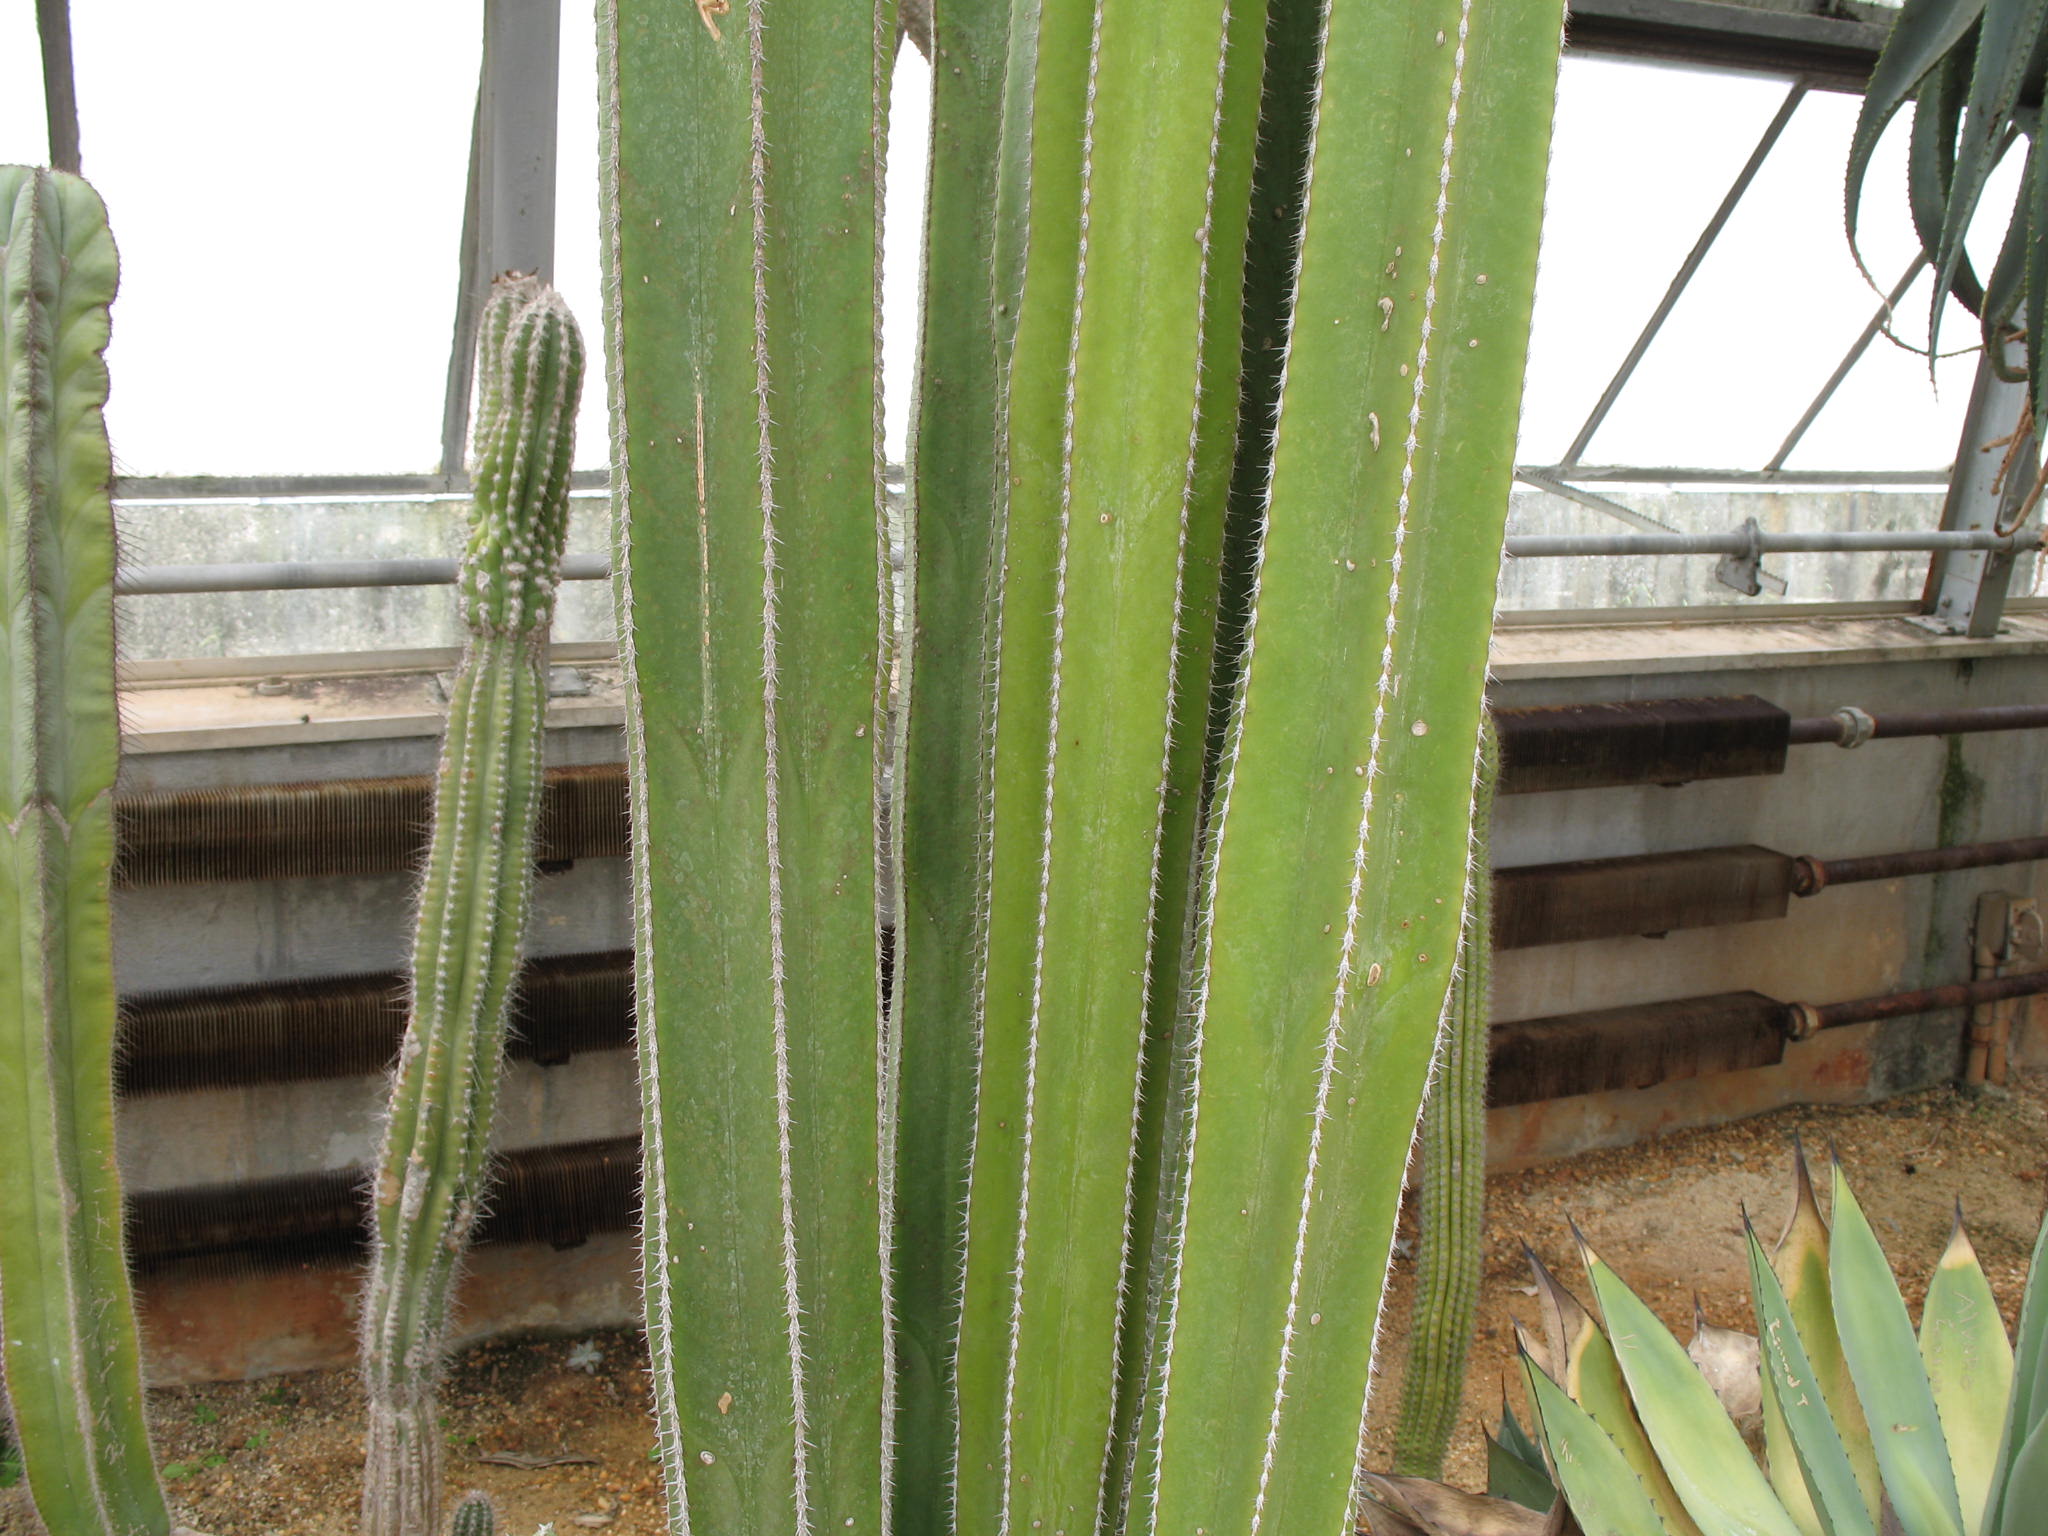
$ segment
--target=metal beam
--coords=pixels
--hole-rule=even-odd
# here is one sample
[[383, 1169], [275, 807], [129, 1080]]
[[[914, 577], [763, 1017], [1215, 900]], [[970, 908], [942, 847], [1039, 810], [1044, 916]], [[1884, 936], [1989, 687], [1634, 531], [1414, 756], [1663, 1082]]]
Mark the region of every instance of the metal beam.
[[[1956, 462], [1941, 520], [1942, 529], [1988, 534], [2011, 525], [2033, 485], [2039, 450], [2030, 438], [2016, 450], [2001, 451], [2000, 441], [2028, 422], [2028, 388], [2022, 361], [2017, 382], [2000, 378], [1987, 351], [1980, 360], [1957, 451]], [[2002, 620], [2016, 555], [2021, 548], [2039, 548], [2038, 535], [2032, 544], [1968, 546], [1936, 558], [1930, 565], [1925, 593], [1927, 613], [1921, 622], [1941, 633], [1983, 638], [1995, 635]]]
[[486, 0], [484, 45], [465, 205], [458, 300], [444, 403], [441, 468], [451, 474], [463, 466], [470, 419], [473, 361], [478, 313], [493, 276], [504, 271], [532, 272], [553, 279], [561, 16], [559, 0]]
[[1897, 305], [1929, 261], [1923, 252], [1916, 255], [1882, 302], [1856, 340], [1843, 356], [1835, 369], [1765, 466], [1768, 471], [1778, 471], [1886, 324]]
[[1817, 89], [1860, 94], [1891, 29], [1893, 13], [1873, 5], [1832, 6], [1838, 15], [1705, 0], [1576, 0], [1570, 9], [1566, 48], [1572, 51], [1804, 78]]

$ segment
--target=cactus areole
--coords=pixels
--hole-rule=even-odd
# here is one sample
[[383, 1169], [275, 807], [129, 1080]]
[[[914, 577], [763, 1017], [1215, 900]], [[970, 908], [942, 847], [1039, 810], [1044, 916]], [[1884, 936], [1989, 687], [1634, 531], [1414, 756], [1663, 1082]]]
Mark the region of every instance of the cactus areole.
[[583, 367], [581, 336], [560, 297], [536, 278], [513, 274], [494, 282], [480, 325], [473, 499], [458, 585], [459, 610], [468, 635], [452, 688], [413, 955], [413, 1001], [396, 1071], [375, 1186], [373, 1248], [361, 1322], [368, 1419], [362, 1518], [364, 1536], [432, 1536], [441, 1522], [443, 1435], [434, 1406], [458, 1268], [482, 1201], [505, 1029], [530, 902], [532, 840], [540, 802], [548, 637], [566, 534], [574, 420]]

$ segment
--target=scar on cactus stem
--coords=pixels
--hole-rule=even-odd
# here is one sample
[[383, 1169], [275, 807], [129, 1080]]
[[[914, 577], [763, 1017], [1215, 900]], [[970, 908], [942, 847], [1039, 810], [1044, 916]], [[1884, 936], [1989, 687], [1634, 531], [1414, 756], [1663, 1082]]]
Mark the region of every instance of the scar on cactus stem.
[[495, 281], [480, 324], [473, 498], [458, 584], [458, 608], [468, 634], [452, 688], [413, 955], [413, 1002], [396, 1073], [375, 1184], [373, 1252], [364, 1300], [362, 1344], [368, 1419], [362, 1514], [364, 1536], [426, 1536], [440, 1527], [442, 1447], [435, 1403], [457, 1270], [483, 1197], [503, 1038], [530, 900], [532, 843], [541, 789], [548, 640], [566, 534], [574, 420], [583, 368], [581, 337], [561, 297], [536, 277], [510, 273]]

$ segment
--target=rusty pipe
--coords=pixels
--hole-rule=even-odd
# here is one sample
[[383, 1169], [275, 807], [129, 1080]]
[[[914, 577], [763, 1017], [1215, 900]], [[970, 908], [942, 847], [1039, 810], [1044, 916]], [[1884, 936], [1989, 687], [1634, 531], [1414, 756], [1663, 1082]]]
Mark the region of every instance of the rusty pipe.
[[2048, 859], [2048, 837], [2029, 837], [1823, 861], [1811, 855], [1798, 856], [1793, 863], [1792, 889], [1794, 894], [1806, 898], [1833, 886], [2035, 861]]
[[1787, 1005], [1787, 1030], [1793, 1039], [1806, 1039], [1819, 1030], [2048, 993], [2048, 969], [2032, 972], [1819, 1005], [1799, 1002]]
[[2048, 728], [2048, 705], [2028, 704], [1909, 711], [1889, 711], [1877, 716], [1850, 705], [1823, 716], [1796, 718], [1790, 722], [1789, 745], [1831, 744], [1850, 748], [1871, 740]]

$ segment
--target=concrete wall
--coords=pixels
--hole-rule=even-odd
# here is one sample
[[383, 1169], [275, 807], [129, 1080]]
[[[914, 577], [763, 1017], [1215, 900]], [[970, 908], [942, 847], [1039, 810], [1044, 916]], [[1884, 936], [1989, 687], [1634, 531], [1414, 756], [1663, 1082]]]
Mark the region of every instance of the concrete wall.
[[[1795, 748], [1783, 776], [1688, 785], [1502, 797], [1493, 833], [1500, 866], [1754, 842], [1829, 858], [2041, 833], [2048, 825], [2047, 734], [2032, 732]], [[1801, 716], [1852, 703], [1871, 711], [2030, 702], [2048, 695], [2048, 617], [2023, 614], [1994, 642], [1940, 640], [1899, 619], [1507, 629], [1496, 646], [1494, 696], [1501, 706], [1754, 692]], [[1746, 988], [1788, 1000], [1828, 1002], [1968, 978], [1970, 915], [1980, 890], [2048, 891], [2040, 869], [2022, 866], [1832, 889], [1770, 922], [1503, 953], [1496, 964], [1495, 1014], [1501, 1021]], [[424, 772], [432, 766], [436, 711], [426, 679], [264, 696], [234, 681], [135, 695], [124, 784], [131, 791]], [[402, 967], [408, 935], [408, 878], [285, 881], [124, 891], [117, 898], [117, 965], [130, 991], [225, 985]], [[1801, 1100], [1870, 1100], [1956, 1076], [1962, 1022], [1951, 1014], [1847, 1028], [1788, 1049], [1784, 1065], [1714, 1079], [1494, 1111], [1493, 1160], [1519, 1163]], [[133, 1098], [121, 1107], [122, 1158], [132, 1189], [148, 1190], [352, 1165], [372, 1156], [383, 1083], [370, 1078]], [[193, 1377], [346, 1358], [351, 1285], [328, 1276], [304, 1281], [296, 1344], [246, 1338], [241, 1310], [198, 1321], [186, 1301], [206, 1277], [166, 1275], [147, 1286], [158, 1372]], [[584, 1326], [631, 1317], [630, 1243], [608, 1241], [564, 1259], [521, 1249], [480, 1257], [467, 1314], [473, 1328]], [[583, 1055], [560, 1067], [511, 1066], [499, 1131], [506, 1148], [629, 1134], [638, 1127], [630, 1053]], [[629, 944], [625, 866], [596, 859], [540, 881], [531, 947], [542, 955]], [[617, 757], [615, 688], [601, 673], [591, 698], [564, 703], [550, 753], [557, 762], [589, 763]], [[285, 1281], [244, 1277], [233, 1284], [267, 1294]]]

